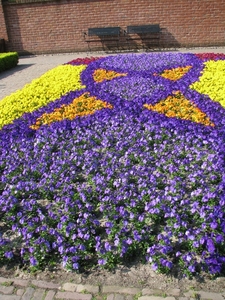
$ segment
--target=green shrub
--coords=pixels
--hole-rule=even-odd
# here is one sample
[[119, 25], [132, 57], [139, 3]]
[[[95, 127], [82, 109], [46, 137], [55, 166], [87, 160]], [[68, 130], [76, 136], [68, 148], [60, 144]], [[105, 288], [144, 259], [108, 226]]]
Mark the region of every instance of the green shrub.
[[0, 72], [1, 72], [8, 69], [15, 67], [18, 63], [19, 59], [18, 54], [17, 52], [10, 52], [6, 53], [0, 53]]

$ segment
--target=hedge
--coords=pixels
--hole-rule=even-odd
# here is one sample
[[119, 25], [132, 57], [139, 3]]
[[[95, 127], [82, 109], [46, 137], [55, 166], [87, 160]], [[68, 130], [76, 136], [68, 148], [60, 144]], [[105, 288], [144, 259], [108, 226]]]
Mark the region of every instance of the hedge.
[[7, 53], [0, 53], [0, 72], [4, 71], [8, 69], [10, 69], [14, 67], [18, 64], [19, 58], [18, 53], [16, 52], [9, 52]]

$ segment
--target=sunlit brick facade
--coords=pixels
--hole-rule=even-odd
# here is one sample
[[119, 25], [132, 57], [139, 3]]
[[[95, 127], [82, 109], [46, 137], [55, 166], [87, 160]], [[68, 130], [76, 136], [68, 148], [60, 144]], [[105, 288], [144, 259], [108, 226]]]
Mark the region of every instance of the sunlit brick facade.
[[[215, 1], [207, 0], [113, 0], [88, 0], [84, 1], [80, 0], [10, 0], [0, 3], [0, 38], [5, 38], [7, 49], [11, 51], [17, 51], [20, 53], [31, 53], [35, 54], [46, 53], [69, 52], [85, 51], [88, 49], [87, 44], [84, 40], [83, 33], [90, 27], [120, 26], [123, 32], [128, 25], [159, 24], [162, 29], [160, 44], [160, 48], [177, 47], [216, 46], [221, 46], [225, 45], [225, 0], [219, 0]], [[93, 49], [101, 48], [101, 43], [93, 45]], [[126, 44], [122, 44], [121, 48], [126, 48]]]

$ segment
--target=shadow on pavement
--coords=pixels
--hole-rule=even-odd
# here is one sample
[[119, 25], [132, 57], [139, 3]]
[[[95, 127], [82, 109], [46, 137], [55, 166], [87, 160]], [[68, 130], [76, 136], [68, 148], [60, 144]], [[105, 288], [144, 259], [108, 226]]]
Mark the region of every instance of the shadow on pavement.
[[[35, 64], [20, 64], [15, 67], [11, 69], [7, 70], [4, 71], [0, 73], [0, 80], [12, 75], [15, 73], [18, 73], [16, 72], [21, 71], [32, 66], [33, 65]], [[1, 80], [0, 82], [0, 89], [1, 87]]]

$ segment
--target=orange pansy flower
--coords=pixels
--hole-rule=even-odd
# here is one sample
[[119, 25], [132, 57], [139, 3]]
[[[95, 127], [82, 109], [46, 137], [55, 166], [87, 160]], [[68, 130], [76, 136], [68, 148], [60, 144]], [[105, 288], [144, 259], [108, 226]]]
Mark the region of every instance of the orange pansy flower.
[[73, 120], [75, 117], [79, 116], [83, 116], [92, 114], [96, 111], [104, 108], [108, 108], [112, 109], [113, 107], [112, 105], [108, 103], [101, 100], [99, 100], [95, 97], [86, 92], [79, 97], [74, 99], [72, 103], [68, 105], [62, 105], [61, 107], [54, 109], [54, 111], [50, 113], [45, 113], [40, 117], [39, 117], [34, 125], [33, 125], [29, 127], [35, 130], [36, 130], [42, 125], [46, 125], [58, 121], [65, 119]]
[[124, 73], [116, 73], [118, 72], [102, 69], [98, 69], [96, 70], [95, 70], [93, 74], [93, 79], [94, 77], [95, 82], [99, 83], [104, 81], [105, 80], [111, 80], [118, 77], [125, 76], [128, 74]]
[[[169, 79], [175, 81], [181, 78], [190, 70], [192, 66], [187, 66], [185, 67], [180, 67], [171, 69], [167, 69], [163, 71], [160, 75], [161, 76], [164, 78]], [[153, 75], [157, 75], [159, 74], [155, 74]]]
[[148, 109], [165, 115], [168, 117], [174, 117], [186, 120], [189, 120], [193, 122], [199, 123], [210, 126], [215, 126], [213, 122], [210, 121], [210, 120], [205, 113], [200, 110], [195, 104], [184, 97], [181, 92], [177, 91], [172, 95], [168, 96], [167, 98], [154, 105], [148, 104], [144, 104], [144, 107]]

